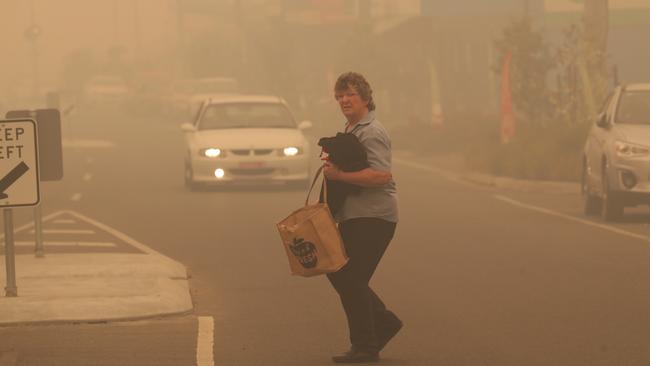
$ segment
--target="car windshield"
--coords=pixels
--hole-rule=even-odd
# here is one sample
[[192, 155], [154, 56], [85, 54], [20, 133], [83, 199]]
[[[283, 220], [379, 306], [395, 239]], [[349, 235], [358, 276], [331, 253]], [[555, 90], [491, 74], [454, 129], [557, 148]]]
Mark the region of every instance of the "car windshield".
[[650, 125], [650, 91], [627, 91], [622, 96], [620, 100], [616, 118], [616, 123], [627, 124], [637, 124]]
[[230, 103], [226, 104], [213, 104], [206, 107], [199, 125], [199, 130], [238, 128], [296, 128], [295, 123], [291, 114], [287, 108], [282, 104], [278, 103]]

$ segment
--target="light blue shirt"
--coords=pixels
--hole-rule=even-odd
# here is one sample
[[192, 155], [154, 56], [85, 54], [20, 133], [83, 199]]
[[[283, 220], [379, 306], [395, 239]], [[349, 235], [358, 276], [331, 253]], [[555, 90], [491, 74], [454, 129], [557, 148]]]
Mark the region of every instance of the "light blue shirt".
[[[348, 194], [342, 207], [337, 213], [335, 218], [338, 223], [355, 218], [377, 218], [396, 223], [398, 222], [398, 211], [396, 183], [393, 179], [388, 183], [379, 187], [362, 187], [359, 195]], [[366, 148], [369, 164], [371, 169], [382, 171], [391, 171], [392, 164], [391, 145], [390, 137], [382, 124], [376, 119], [374, 111], [370, 111], [367, 116], [346, 131], [353, 133]]]

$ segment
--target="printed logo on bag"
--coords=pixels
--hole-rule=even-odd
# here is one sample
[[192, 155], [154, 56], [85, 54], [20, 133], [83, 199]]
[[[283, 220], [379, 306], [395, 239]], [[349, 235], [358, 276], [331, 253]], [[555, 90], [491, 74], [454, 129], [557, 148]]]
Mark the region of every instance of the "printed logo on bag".
[[318, 261], [317, 252], [316, 246], [312, 243], [301, 238], [294, 238], [293, 243], [289, 245], [291, 251], [297, 258], [301, 265], [305, 268], [312, 268], [316, 267]]

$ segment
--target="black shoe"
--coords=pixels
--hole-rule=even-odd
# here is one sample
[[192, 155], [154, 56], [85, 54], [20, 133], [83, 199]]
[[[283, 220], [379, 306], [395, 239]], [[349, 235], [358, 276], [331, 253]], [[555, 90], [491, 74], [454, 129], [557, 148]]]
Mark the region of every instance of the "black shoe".
[[350, 351], [348, 351], [341, 355], [333, 356], [332, 359], [334, 363], [360, 363], [379, 362], [379, 356], [378, 352], [371, 352], [359, 350], [353, 347]]
[[394, 326], [390, 328], [387, 332], [378, 336], [378, 348], [380, 352], [394, 336], [400, 331], [403, 326], [403, 323], [399, 320], [398, 319]]

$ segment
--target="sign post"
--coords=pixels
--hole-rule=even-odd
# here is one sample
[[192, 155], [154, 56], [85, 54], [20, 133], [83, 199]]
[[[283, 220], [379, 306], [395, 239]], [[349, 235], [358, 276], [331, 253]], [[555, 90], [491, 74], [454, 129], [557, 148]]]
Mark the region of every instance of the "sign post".
[[5, 294], [8, 298], [17, 296], [17, 288], [16, 284], [13, 216], [12, 207], [37, 206], [40, 201], [37, 132], [36, 121], [29, 119], [18, 119], [16, 120], [0, 120], [0, 205], [4, 210], [5, 248], [5, 254], [7, 277], [7, 284], [5, 288]]
[[7, 281], [6, 280], [5, 295], [7, 297], [17, 297], [17, 289], [15, 271], [15, 259], [13, 223], [13, 213], [11, 209], [4, 209], [4, 218], [5, 240], [6, 277]]
[[[61, 119], [59, 110], [54, 108], [30, 110], [16, 110], [7, 112], [6, 118], [10, 119], [29, 118], [34, 119], [37, 123], [37, 135], [41, 137], [38, 141], [39, 161], [39, 175], [40, 181], [50, 181], [61, 180], [63, 176], [63, 167], [61, 133]], [[40, 205], [36, 205], [34, 209], [35, 235], [35, 257], [40, 258], [45, 257], [42, 230], [42, 210]], [[53, 93], [51, 98], [48, 94], [48, 104], [53, 104], [58, 103], [58, 94]]]
[[45, 256], [43, 241], [42, 228], [42, 210], [40, 205], [34, 206], [35, 239], [35, 257], [40, 258], [44, 258]]

